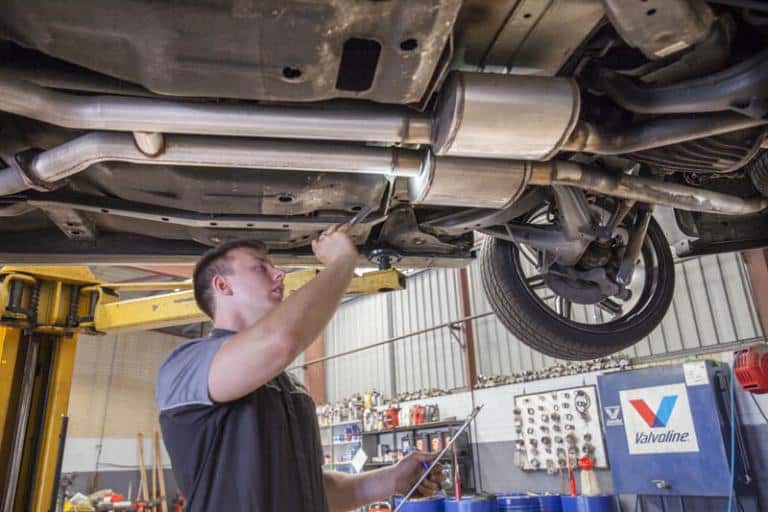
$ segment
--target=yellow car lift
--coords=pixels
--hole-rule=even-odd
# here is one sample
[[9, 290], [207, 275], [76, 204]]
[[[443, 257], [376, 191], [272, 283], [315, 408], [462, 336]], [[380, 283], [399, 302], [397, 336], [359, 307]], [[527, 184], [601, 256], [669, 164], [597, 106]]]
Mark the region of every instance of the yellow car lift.
[[[204, 321], [208, 318], [196, 307], [190, 282], [109, 284], [96, 279], [88, 267], [64, 266], [5, 266], [0, 269], [0, 462], [0, 512], [45, 512], [55, 510], [58, 482], [68, 421], [67, 414], [77, 341], [80, 333], [101, 334], [114, 331], [145, 330]], [[354, 278], [347, 292], [353, 294], [366, 294], [405, 289], [405, 278], [397, 271], [392, 269], [368, 273]], [[285, 278], [286, 295], [296, 290], [317, 275], [317, 270], [289, 272]], [[119, 291], [169, 291], [174, 292], [135, 299], [119, 301]]]

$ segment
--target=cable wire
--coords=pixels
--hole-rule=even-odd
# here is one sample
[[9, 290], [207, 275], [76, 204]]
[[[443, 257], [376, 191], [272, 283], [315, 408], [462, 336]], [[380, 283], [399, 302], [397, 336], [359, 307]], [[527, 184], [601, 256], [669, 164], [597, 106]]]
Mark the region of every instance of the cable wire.
[[731, 368], [729, 384], [729, 389], [730, 427], [730, 483], [727, 512], [733, 512], [734, 499], [735, 469], [735, 396], [734, 387], [735, 372], [734, 374], [735, 361], [731, 364]]
[[768, 423], [768, 418], [756, 398], [754, 394], [755, 393], [750, 393], [750, 395], [756, 407], [760, 413], [767, 425]]

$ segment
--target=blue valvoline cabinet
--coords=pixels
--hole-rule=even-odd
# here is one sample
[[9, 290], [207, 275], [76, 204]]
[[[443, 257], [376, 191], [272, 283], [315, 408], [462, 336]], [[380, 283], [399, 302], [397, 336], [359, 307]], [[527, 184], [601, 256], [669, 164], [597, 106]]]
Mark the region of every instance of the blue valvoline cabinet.
[[[728, 399], [729, 371], [726, 365], [717, 365], [710, 360], [620, 372], [598, 376], [598, 383], [607, 451], [616, 493], [652, 495], [728, 496], [730, 487], [729, 451], [730, 447], [730, 421]], [[743, 492], [748, 481], [744, 447], [737, 423], [737, 458], [736, 487]]]

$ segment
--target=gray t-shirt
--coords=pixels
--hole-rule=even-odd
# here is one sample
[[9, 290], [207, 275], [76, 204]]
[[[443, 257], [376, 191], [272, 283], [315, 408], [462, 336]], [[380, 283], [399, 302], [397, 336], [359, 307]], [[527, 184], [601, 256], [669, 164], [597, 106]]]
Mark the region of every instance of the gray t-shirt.
[[230, 512], [275, 512], [279, 511], [306, 512], [328, 512], [322, 477], [323, 454], [314, 403], [302, 385], [284, 373], [243, 398], [228, 403], [215, 403], [209, 397], [207, 384], [210, 365], [217, 350], [232, 332], [215, 328], [208, 337], [186, 342], [172, 351], [158, 372], [156, 394], [163, 437], [179, 487], [186, 494], [188, 512], [223, 510]]

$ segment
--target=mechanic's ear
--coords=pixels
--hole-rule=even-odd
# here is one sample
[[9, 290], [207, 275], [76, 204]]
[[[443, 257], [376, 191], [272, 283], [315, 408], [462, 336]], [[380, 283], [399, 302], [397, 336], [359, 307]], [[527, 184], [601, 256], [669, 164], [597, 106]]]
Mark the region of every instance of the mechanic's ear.
[[226, 278], [220, 275], [214, 275], [212, 282], [212, 288], [216, 294], [217, 293], [224, 295], [232, 295], [232, 290]]

